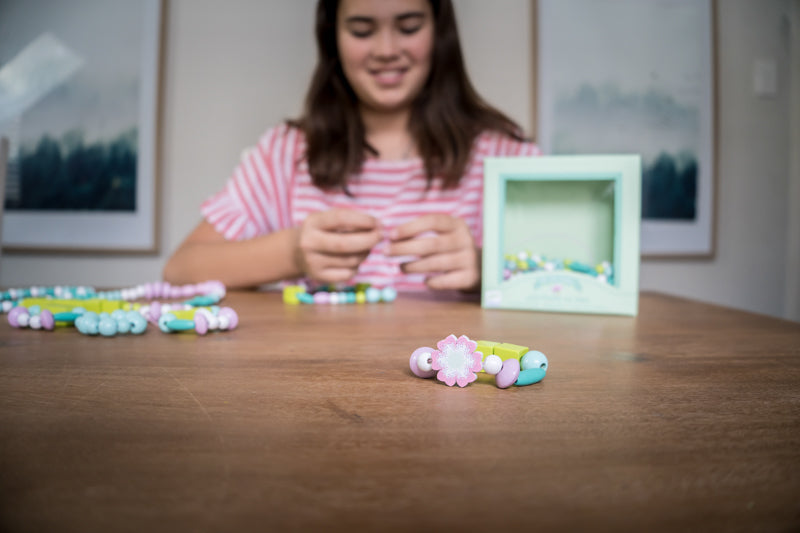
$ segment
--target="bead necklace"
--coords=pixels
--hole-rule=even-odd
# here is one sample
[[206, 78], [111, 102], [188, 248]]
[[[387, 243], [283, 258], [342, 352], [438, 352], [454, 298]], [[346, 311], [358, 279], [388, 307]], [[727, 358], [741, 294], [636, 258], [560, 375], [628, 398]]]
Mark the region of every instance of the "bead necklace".
[[[125, 289], [110, 291], [97, 291], [90, 287], [32, 287], [28, 289], [13, 289], [0, 293], [4, 311], [8, 313], [8, 321], [11, 327], [52, 330], [58, 325], [73, 326], [81, 333], [88, 335], [112, 336], [129, 333], [140, 334], [145, 332], [148, 321], [166, 333], [193, 330], [202, 335], [215, 330], [222, 331], [235, 329], [238, 324], [238, 316], [233, 309], [216, 305], [226, 294], [225, 286], [219, 281], [209, 281], [204, 283], [180, 286], [174, 286], [164, 282], [148, 283]], [[182, 302], [164, 303], [153, 301], [143, 304], [130, 301], [145, 298], [149, 300], [160, 297], [176, 298], [185, 297], [190, 299]]]
[[387, 286], [380, 289], [364, 283], [353, 286], [348, 286], [337, 290], [335, 287], [325, 286], [309, 291], [304, 285], [291, 285], [284, 288], [283, 293], [283, 303], [294, 305], [301, 304], [342, 304], [392, 302], [398, 297], [395, 287]]
[[504, 258], [504, 279], [507, 280], [518, 275], [530, 272], [539, 272], [570, 271], [591, 276], [603, 283], [613, 284], [614, 280], [613, 266], [610, 262], [604, 261], [594, 266], [584, 263], [567, 259], [561, 260], [542, 256], [524, 251], [516, 254], [507, 254]]

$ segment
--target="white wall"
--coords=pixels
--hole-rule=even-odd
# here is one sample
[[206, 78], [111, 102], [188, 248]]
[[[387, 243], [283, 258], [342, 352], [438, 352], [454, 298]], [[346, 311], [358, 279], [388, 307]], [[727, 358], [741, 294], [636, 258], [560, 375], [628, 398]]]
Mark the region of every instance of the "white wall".
[[[315, 55], [312, 33], [314, 3], [310, 0], [228, 0], [169, 0], [163, 99], [161, 177], [161, 252], [158, 256], [124, 257], [3, 254], [0, 260], [0, 286], [65, 283], [123, 286], [159, 278], [164, 261], [199, 219], [198, 205], [220, 187], [237, 161], [242, 148], [253, 144], [265, 128], [298, 113]], [[769, 314], [800, 320], [799, 243], [795, 243], [800, 233], [799, 162], [790, 155], [800, 139], [799, 101], [790, 102], [790, 20], [794, 16], [796, 32], [800, 0], [719, 0], [719, 108], [720, 112], [717, 257], [710, 261], [646, 261], [642, 266], [642, 287]], [[456, 0], [456, 6], [468, 69], [475, 85], [484, 96], [531, 131], [531, 8], [528, 0]], [[774, 99], [757, 99], [752, 92], [752, 66], [756, 58], [775, 58], [779, 67], [779, 92]], [[793, 94], [800, 94], [796, 64]], [[504, 52], [498, 55], [496, 43], [502, 43]]]

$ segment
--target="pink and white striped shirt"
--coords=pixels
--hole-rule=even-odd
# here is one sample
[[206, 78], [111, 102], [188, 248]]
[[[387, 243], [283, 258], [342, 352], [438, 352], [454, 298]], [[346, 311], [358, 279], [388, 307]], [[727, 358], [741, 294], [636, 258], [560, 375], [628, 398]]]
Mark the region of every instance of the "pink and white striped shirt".
[[[350, 180], [348, 186], [353, 197], [340, 192], [326, 192], [313, 185], [304, 156], [306, 139], [301, 131], [284, 124], [266, 131], [255, 148], [245, 154], [222, 190], [204, 202], [201, 208], [202, 215], [228, 240], [242, 240], [297, 226], [311, 213], [336, 208], [357, 209], [378, 218], [387, 231], [425, 214], [443, 213], [462, 218], [467, 224], [477, 245], [482, 247], [483, 158], [491, 156], [524, 156], [537, 155], [541, 152], [534, 143], [519, 142], [495, 132], [485, 132], [476, 139], [469, 165], [457, 188], [442, 190], [440, 179], [435, 178], [427, 191], [424, 165], [421, 159], [389, 161], [370, 158], [365, 161], [361, 173]], [[387, 257], [384, 252], [387, 242], [380, 242], [360, 266], [352, 283], [365, 282], [379, 287], [390, 285], [401, 291], [426, 289], [423, 274], [403, 274], [399, 266], [411, 258]]]

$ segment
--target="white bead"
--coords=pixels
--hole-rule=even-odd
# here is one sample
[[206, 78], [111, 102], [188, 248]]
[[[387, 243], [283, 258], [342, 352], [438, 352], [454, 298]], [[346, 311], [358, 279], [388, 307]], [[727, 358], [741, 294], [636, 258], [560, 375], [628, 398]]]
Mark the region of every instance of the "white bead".
[[33, 297], [37, 297], [40, 295], [39, 288], [37, 287], [31, 287], [31, 296]]
[[216, 330], [220, 328], [220, 321], [217, 317], [212, 314], [208, 314], [211, 315], [207, 317], [208, 327], [211, 330]]
[[427, 372], [432, 369], [431, 352], [421, 352], [417, 357], [417, 366], [419, 370], [423, 372]]
[[168, 312], [169, 312], [172, 310], [172, 306], [169, 304], [162, 304], [161, 309], [162, 314]]
[[22, 327], [27, 327], [29, 323], [30, 316], [26, 313], [22, 313], [17, 316], [17, 321], [19, 326]]
[[34, 315], [29, 318], [29, 321], [28, 326], [32, 329], [41, 329], [41, 317], [38, 315]]
[[502, 368], [503, 361], [499, 356], [493, 354], [486, 356], [483, 366], [484, 371], [489, 374], [494, 375], [498, 374]]
[[227, 316], [220, 316], [218, 317], [219, 325], [219, 329], [224, 331], [228, 329], [230, 325], [230, 324], [229, 320]]
[[2, 302], [2, 312], [7, 313], [12, 309], [13, 302], [12, 302], [8, 300]]
[[136, 287], [135, 292], [137, 299], [139, 299], [145, 296], [146, 292], [144, 285], [140, 285]]

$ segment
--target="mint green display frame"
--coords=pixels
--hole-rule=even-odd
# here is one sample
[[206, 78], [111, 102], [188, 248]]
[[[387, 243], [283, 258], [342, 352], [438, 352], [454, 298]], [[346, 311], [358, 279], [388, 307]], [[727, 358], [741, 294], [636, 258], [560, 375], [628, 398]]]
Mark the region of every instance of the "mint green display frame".
[[[638, 311], [641, 197], [641, 161], [638, 155], [586, 155], [582, 156], [497, 157], [484, 159], [482, 306], [488, 308], [628, 315], [635, 316]], [[569, 260], [591, 265], [607, 261], [613, 265], [613, 280], [607, 283], [592, 274], [565, 269], [526, 271], [504, 280], [505, 256], [518, 249], [530, 251], [558, 261]]]

